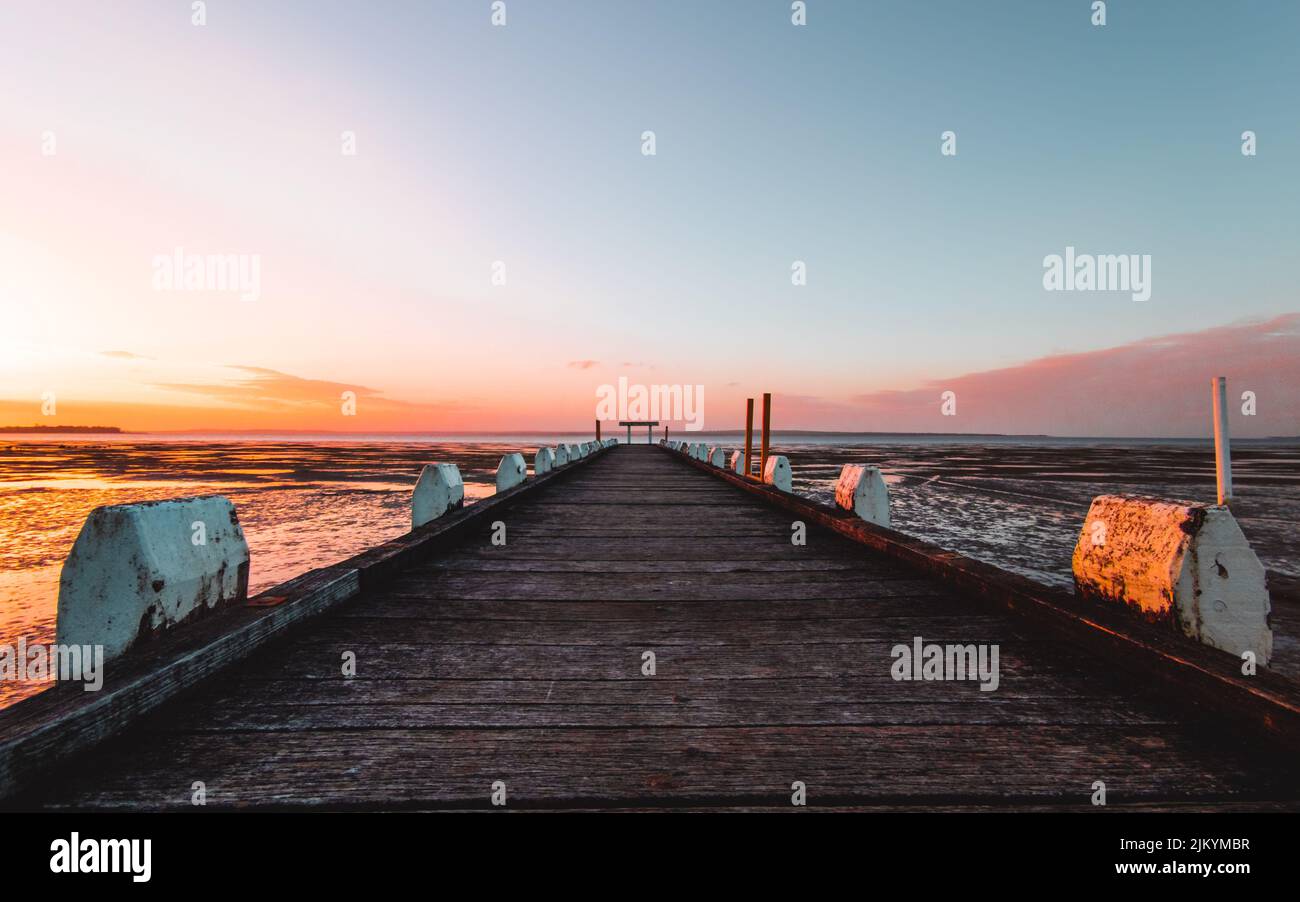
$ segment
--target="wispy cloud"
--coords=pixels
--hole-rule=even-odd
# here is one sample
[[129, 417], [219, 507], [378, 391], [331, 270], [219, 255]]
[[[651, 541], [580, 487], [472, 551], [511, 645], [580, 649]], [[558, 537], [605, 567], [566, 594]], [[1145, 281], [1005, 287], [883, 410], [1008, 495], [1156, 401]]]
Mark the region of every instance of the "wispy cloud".
[[583, 370], [592, 368], [598, 365], [601, 362], [597, 360], [578, 360], [568, 362], [567, 367], [576, 369]]
[[152, 358], [127, 351], [118, 350], [116, 351], [105, 351], [101, 352], [102, 356], [118, 359], [127, 360], [151, 360]]

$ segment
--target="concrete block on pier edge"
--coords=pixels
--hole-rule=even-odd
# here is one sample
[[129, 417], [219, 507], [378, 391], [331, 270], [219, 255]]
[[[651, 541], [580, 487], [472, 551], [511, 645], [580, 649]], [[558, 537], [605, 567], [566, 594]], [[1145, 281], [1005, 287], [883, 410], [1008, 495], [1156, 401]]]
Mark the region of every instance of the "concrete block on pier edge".
[[577, 444], [571, 443], [567, 443], [564, 445], [567, 455], [567, 462], [570, 463], [574, 462], [581, 458], [580, 448]]
[[781, 491], [792, 492], [792, 471], [786, 456], [768, 456], [763, 475], [763, 482], [771, 485]]
[[692, 457], [697, 460], [703, 460], [707, 459], [707, 447], [702, 443], [692, 443]]
[[732, 471], [740, 475], [744, 475], [745, 471], [744, 460], [744, 453], [741, 451], [734, 451], [731, 455], [729, 463]]
[[523, 482], [526, 477], [526, 465], [522, 454], [516, 452], [502, 456], [496, 474], [496, 486], [498, 493], [507, 490]]
[[725, 452], [723, 448], [719, 446], [714, 446], [709, 449], [707, 453], [707, 460], [712, 465], [721, 468], [725, 466]]
[[416, 528], [441, 516], [450, 510], [463, 507], [464, 489], [462, 478], [456, 465], [443, 463], [424, 466], [413, 492], [412, 501], [412, 529]]
[[534, 461], [534, 474], [539, 476], [548, 472], [553, 468], [555, 460], [554, 452], [548, 447], [541, 447], [536, 451]]
[[1077, 589], [1082, 596], [1125, 605], [1148, 620], [1167, 623], [1203, 643], [1238, 656], [1247, 651], [1255, 652], [1257, 662], [1267, 664], [1272, 654], [1271, 607], [1263, 568], [1228, 508], [1209, 505], [1183, 505], [1138, 498], [1099, 496], [1093, 500], [1073, 555], [1073, 571]]
[[559, 443], [554, 450], [554, 457], [553, 466], [561, 466], [569, 463], [568, 448], [564, 443]]
[[838, 506], [857, 515], [868, 522], [885, 527], [890, 526], [888, 488], [878, 467], [866, 465], [846, 464], [842, 468], [836, 487], [835, 498]]
[[221, 495], [99, 507], [89, 514], [61, 570], [55, 641], [60, 644], [103, 645], [105, 659], [116, 657], [131, 648], [141, 637], [156, 634], [247, 598], [250, 553], [233, 504]]

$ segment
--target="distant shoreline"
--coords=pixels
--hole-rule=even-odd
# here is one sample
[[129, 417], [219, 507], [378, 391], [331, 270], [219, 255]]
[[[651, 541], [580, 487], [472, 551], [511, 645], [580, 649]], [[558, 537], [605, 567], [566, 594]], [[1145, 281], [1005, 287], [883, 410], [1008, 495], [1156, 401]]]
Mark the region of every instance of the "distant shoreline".
[[[522, 437], [544, 439], [579, 436], [591, 433], [590, 429], [557, 430], [425, 431], [237, 430], [195, 430], [131, 431], [109, 426], [34, 426], [0, 426], [0, 435], [25, 436], [102, 436], [141, 438], [159, 440], [238, 440], [417, 441], [470, 441], [517, 440]], [[773, 436], [787, 440], [844, 440], [850, 443], [878, 441], [959, 442], [1107, 442], [1153, 444], [1166, 443], [1211, 443], [1211, 436], [1078, 436], [1041, 434], [819, 430], [773, 429]], [[669, 428], [669, 437], [691, 440], [700, 437], [743, 439], [744, 430], [740, 428], [689, 432]], [[1300, 435], [1290, 436], [1233, 437], [1234, 444], [1280, 443], [1300, 445]], [[615, 425], [603, 430], [604, 434], [622, 439], [625, 431]], [[633, 432], [633, 444], [644, 444], [645, 434]], [[656, 442], [663, 433], [656, 431]]]
[[49, 426], [33, 425], [31, 426], [6, 426], [0, 427], [0, 434], [104, 434], [125, 435], [138, 434], [123, 431], [120, 427], [110, 426]]

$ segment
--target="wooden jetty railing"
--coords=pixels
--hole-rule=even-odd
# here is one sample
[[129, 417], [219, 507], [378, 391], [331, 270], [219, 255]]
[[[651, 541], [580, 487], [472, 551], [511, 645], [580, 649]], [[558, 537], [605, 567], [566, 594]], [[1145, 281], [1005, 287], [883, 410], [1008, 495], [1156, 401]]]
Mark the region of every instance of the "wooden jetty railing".
[[[662, 447], [599, 446], [591, 454], [416, 528], [408, 535], [143, 643], [110, 664], [101, 693], [66, 684], [0, 712], [0, 790], [9, 808], [189, 809], [194, 780], [204, 783], [207, 806], [239, 808], [701, 808], [812, 805], [852, 808], [1092, 808], [1103, 783], [1112, 806], [1198, 809], [1299, 807], [1300, 696], [1292, 682], [1263, 671], [1247, 678], [1230, 655], [1058, 592], [774, 487], [781, 468], [766, 467], [763, 485], [723, 467]], [[1001, 662], [989, 685], [957, 678], [914, 681], [893, 659], [899, 648], [924, 640], [991, 649]], [[356, 673], [339, 670], [351, 653]]]

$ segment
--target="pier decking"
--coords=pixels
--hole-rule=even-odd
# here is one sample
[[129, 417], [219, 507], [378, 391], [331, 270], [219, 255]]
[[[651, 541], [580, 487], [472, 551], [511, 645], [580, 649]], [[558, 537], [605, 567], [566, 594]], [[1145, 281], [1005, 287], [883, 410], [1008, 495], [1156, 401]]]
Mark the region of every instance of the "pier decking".
[[[476, 522], [462, 537], [311, 620], [153, 712], [122, 735], [54, 772], [14, 802], [25, 808], [191, 809], [195, 782], [202, 782], [208, 808], [490, 809], [494, 783], [504, 783], [507, 809], [791, 807], [792, 784], [805, 785], [808, 805], [844, 808], [1089, 808], [1101, 780], [1109, 807], [1296, 807], [1300, 781], [1281, 755], [1169, 701], [1169, 689], [1146, 684], [1040, 625], [809, 521], [806, 547], [791, 544], [792, 516], [658, 447], [618, 446], [598, 455], [563, 480], [532, 487], [490, 520], [505, 524], [505, 545], [493, 544], [493, 522]], [[895, 681], [891, 647], [926, 642], [999, 645], [1001, 667], [997, 691], [982, 692], [977, 681]], [[355, 654], [355, 677], [341, 673], [348, 652]]]

